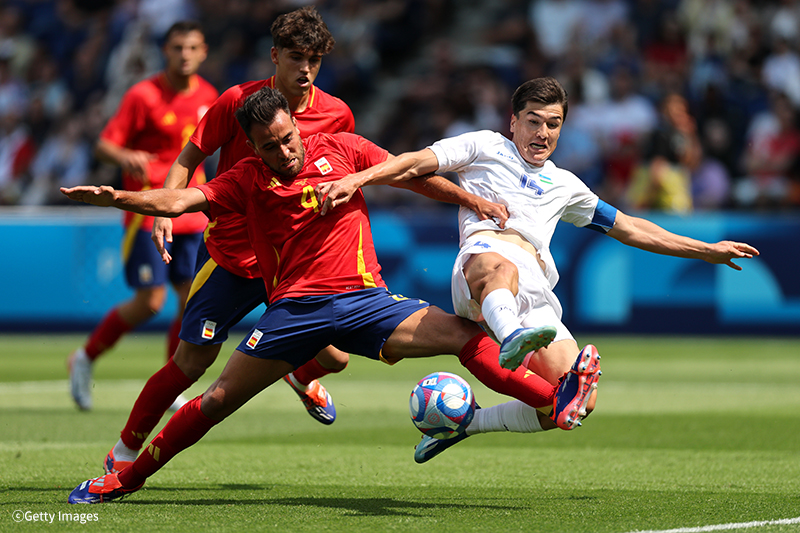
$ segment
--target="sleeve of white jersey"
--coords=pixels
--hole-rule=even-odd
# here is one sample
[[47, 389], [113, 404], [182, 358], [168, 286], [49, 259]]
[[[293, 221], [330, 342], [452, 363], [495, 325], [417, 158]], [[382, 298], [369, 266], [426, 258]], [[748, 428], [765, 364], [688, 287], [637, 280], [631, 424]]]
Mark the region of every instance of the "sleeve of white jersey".
[[576, 177], [576, 183], [571, 200], [560, 220], [571, 223], [578, 227], [585, 227], [605, 234], [613, 227], [617, 211], [614, 207], [602, 200]]
[[485, 145], [487, 141], [486, 134], [491, 132], [478, 131], [480, 132], [470, 132], [437, 141], [427, 148], [432, 150], [437, 158], [439, 166], [439, 171], [446, 172], [458, 172], [476, 160], [481, 150], [481, 146]]

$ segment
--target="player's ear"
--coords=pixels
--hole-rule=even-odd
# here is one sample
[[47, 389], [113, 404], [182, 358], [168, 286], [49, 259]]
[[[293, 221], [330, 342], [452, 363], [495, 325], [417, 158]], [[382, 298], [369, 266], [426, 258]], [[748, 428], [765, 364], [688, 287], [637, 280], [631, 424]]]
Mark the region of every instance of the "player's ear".
[[246, 145], [251, 149], [252, 149], [255, 154], [258, 155], [256, 148], [254, 144], [251, 140], [247, 139], [246, 141]]
[[271, 49], [270, 54], [271, 60], [276, 66], [278, 63], [279, 55], [278, 50], [274, 45]]

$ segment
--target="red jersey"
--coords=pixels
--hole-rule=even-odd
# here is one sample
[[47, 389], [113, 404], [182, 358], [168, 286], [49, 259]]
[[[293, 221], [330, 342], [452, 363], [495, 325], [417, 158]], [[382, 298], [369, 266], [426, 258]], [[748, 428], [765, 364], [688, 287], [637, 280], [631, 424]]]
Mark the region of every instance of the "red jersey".
[[[171, 86], [163, 72], [133, 85], [124, 95], [117, 111], [100, 134], [100, 138], [121, 147], [149, 152], [157, 157], [149, 165], [149, 188], [162, 188], [170, 168], [188, 141], [203, 116], [219, 94], [214, 87], [199, 76], [193, 76], [188, 90], [179, 93]], [[203, 230], [208, 219], [193, 212], [174, 219], [173, 232], [177, 234], [195, 233]], [[126, 227], [133, 223], [140, 223], [138, 229], [151, 231], [153, 218], [126, 212], [124, 220]], [[141, 190], [144, 184], [123, 172], [123, 189], [133, 191]], [[204, 172], [200, 167], [193, 177], [191, 183], [198, 184], [206, 181]]]
[[246, 216], [250, 237], [271, 303], [281, 298], [340, 293], [375, 287], [385, 287], [374, 248], [367, 208], [363, 194], [359, 189], [347, 203], [320, 217], [314, 188], [319, 183], [337, 180], [385, 161], [388, 153], [362, 137], [348, 133], [312, 135], [304, 140], [305, 156], [302, 170], [295, 178], [287, 179], [275, 174], [258, 158], [246, 158], [228, 172], [199, 187], [210, 203], [209, 214], [213, 219], [231, 211]]
[[[247, 97], [264, 87], [274, 88], [274, 76], [269, 79], [249, 82], [232, 87], [224, 92], [209, 109], [190, 139], [204, 154], [210, 155], [220, 148], [220, 157], [217, 169], [217, 177], [229, 170], [240, 160], [254, 156], [254, 152], [245, 143], [247, 139], [234, 114]], [[260, 276], [254, 252], [249, 241], [244, 217], [236, 213], [226, 213], [209, 223], [206, 238], [206, 246], [212, 258], [226, 270], [242, 277], [253, 278]], [[343, 101], [311, 86], [308, 104], [304, 111], [293, 114], [302, 138], [316, 133], [354, 132], [354, 118], [351, 110]]]

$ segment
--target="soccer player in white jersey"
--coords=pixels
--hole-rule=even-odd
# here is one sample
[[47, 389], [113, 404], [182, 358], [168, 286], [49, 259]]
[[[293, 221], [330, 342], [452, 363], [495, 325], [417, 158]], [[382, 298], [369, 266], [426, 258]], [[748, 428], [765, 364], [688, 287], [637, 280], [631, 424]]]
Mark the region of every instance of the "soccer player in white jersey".
[[[599, 354], [592, 344], [581, 350], [561, 319], [562, 309], [553, 289], [559, 277], [549, 246], [558, 220], [600, 231], [627, 245], [659, 254], [698, 259], [742, 270], [731, 260], [756, 256], [759, 252], [749, 244], [727, 241], [708, 243], [672, 233], [645, 219], [629, 216], [599, 199], [578, 177], [548, 161], [555, 148], [568, 110], [567, 93], [554, 78], [536, 78], [519, 86], [512, 97], [511, 139], [492, 131], [472, 132], [439, 141], [422, 150], [404, 154], [342, 180], [317, 186], [323, 214], [348, 200], [358, 187], [370, 184], [392, 183], [438, 171], [456, 173], [463, 189], [494, 202], [506, 205], [510, 214], [503, 230], [490, 220], [479, 221], [468, 209], [459, 210], [460, 250], [452, 273], [452, 296], [456, 314], [480, 322], [503, 346], [521, 337], [553, 336], [550, 345], [534, 347], [527, 357], [504, 360], [501, 348], [501, 365], [512, 370], [523, 364], [552, 383], [562, 380], [562, 386], [596, 388]], [[479, 411], [463, 437], [439, 441], [425, 436], [415, 450], [415, 460], [423, 463], [466, 436], [487, 431], [541, 431], [535, 411], [515, 401]], [[554, 423], [569, 430], [593, 409], [597, 393], [591, 389], [576, 406], [554, 408]], [[563, 379], [571, 373], [580, 375], [582, 379]]]

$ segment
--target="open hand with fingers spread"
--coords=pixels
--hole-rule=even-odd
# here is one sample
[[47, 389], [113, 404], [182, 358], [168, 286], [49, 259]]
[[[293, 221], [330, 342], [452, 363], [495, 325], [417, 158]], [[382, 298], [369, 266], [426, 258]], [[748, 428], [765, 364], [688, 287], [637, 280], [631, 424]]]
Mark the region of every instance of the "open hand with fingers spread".
[[724, 264], [738, 271], [742, 271], [742, 267], [732, 262], [733, 259], [742, 258], [751, 258], [760, 255], [759, 251], [749, 244], [731, 241], [721, 241], [710, 245], [710, 249], [703, 258], [706, 261], [713, 264]]
[[78, 186], [69, 188], [61, 187], [60, 190], [64, 195], [73, 200], [89, 204], [106, 207], [113, 205], [115, 189], [109, 186]]

